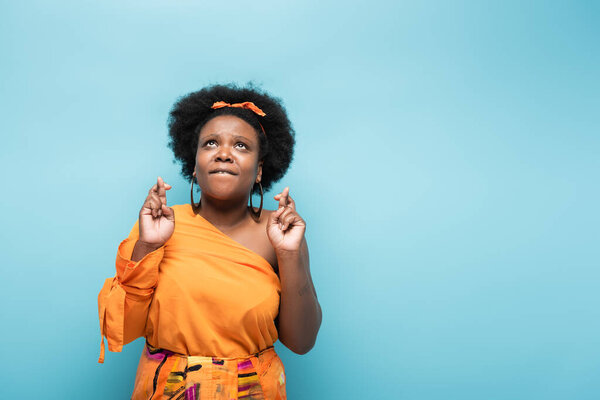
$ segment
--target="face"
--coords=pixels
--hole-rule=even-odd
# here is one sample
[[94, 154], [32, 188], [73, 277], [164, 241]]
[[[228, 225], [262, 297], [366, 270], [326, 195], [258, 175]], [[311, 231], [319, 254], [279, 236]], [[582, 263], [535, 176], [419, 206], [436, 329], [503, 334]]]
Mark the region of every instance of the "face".
[[262, 161], [259, 161], [259, 140], [256, 132], [252, 126], [240, 118], [230, 115], [222, 115], [214, 118], [204, 125], [199, 134], [199, 139], [196, 156], [195, 172], [197, 181], [203, 194], [222, 200], [247, 197], [250, 193], [253, 184], [261, 179], [262, 169]]

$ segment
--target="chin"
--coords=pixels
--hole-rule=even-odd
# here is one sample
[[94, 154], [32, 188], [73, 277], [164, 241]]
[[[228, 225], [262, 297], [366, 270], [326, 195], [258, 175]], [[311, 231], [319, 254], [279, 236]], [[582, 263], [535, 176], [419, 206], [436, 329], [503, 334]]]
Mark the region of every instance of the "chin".
[[233, 199], [239, 197], [243, 195], [243, 191], [240, 191], [240, 188], [237, 187], [233, 187], [229, 185], [213, 185], [208, 186], [205, 190], [202, 190], [203, 193], [213, 198], [220, 200], [228, 200]]

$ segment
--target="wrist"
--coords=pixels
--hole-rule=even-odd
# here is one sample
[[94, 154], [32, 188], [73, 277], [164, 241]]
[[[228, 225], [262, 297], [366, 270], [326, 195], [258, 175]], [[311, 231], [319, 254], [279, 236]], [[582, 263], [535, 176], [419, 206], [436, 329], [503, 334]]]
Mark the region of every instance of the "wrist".
[[275, 252], [278, 259], [286, 260], [291, 259], [297, 259], [301, 257], [300, 249], [275, 249]]
[[142, 240], [137, 240], [136, 245], [137, 246], [138, 246], [142, 249], [153, 251], [163, 246], [164, 244], [153, 243], [149, 243]]

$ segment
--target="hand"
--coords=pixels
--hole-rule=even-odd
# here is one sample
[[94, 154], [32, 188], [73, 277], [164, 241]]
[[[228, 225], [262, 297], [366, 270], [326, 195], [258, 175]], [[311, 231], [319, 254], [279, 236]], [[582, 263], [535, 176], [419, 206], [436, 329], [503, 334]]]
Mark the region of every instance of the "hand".
[[289, 194], [289, 187], [286, 187], [281, 193], [274, 196], [274, 199], [279, 201], [279, 208], [271, 214], [267, 223], [267, 234], [276, 252], [281, 251], [299, 251], [304, 235], [306, 227], [305, 221], [297, 214], [295, 203]]
[[139, 213], [139, 241], [150, 246], [159, 247], [163, 245], [173, 235], [175, 221], [173, 209], [167, 206], [166, 195], [166, 190], [171, 190], [171, 185], [165, 184], [161, 177], [157, 177], [157, 182], [150, 190], [148, 195]]

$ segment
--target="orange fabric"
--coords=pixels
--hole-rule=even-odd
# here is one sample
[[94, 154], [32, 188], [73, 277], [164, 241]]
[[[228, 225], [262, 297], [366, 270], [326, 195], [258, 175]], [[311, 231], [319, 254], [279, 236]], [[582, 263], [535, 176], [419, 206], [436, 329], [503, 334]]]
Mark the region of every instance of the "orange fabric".
[[248, 109], [254, 112], [258, 115], [261, 116], [265, 116], [266, 114], [258, 107], [252, 102], [234, 103], [233, 104], [224, 102], [225, 101], [219, 101], [214, 103], [211, 107], [212, 109], [216, 109], [226, 107], [230, 107], [243, 108]]
[[201, 216], [194, 214], [190, 204], [172, 206], [175, 213], [175, 229], [173, 235], [164, 245], [137, 262], [130, 261], [133, 248], [139, 236], [137, 220], [128, 236], [118, 247], [116, 262], [116, 275], [106, 280], [98, 296], [98, 308], [102, 339], [99, 363], [104, 362], [104, 337], [106, 337], [109, 351], [121, 352], [122, 346], [143, 335], [150, 345], [191, 356], [241, 357], [256, 353], [273, 345], [279, 337], [274, 321], [278, 314], [281, 289], [279, 278], [264, 258], [227, 236]]
[[221, 399], [248, 399], [283, 400], [287, 399], [285, 370], [282, 362], [272, 346], [256, 354], [243, 358], [224, 358], [187, 356], [156, 348], [146, 343], [142, 351], [137, 370], [133, 392], [131, 396], [131, 400], [160, 399], [212, 400]]

